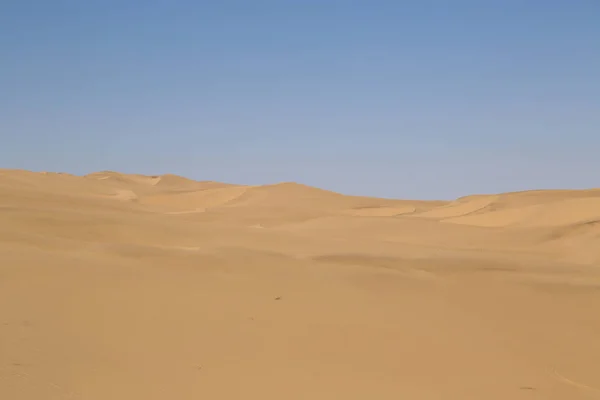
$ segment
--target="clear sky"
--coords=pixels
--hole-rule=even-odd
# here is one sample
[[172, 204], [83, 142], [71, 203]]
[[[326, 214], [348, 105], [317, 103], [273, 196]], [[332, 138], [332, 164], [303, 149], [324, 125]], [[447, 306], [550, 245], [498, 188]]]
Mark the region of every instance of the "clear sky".
[[58, 171], [81, 174], [102, 170], [156, 174], [169, 172], [197, 179], [255, 184], [296, 181], [346, 193], [405, 198], [452, 198], [467, 194], [543, 188], [600, 187], [600, 0], [389, 0], [144, 0], [0, 0], [0, 168]]

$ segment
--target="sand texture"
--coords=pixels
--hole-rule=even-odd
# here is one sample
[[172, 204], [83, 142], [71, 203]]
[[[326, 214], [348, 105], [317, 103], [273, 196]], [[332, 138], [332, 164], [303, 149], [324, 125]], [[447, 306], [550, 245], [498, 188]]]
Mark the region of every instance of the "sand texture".
[[262, 400], [469, 399], [600, 399], [600, 190], [555, 190], [469, 196], [452, 201], [395, 200], [348, 196], [295, 183], [251, 186], [196, 181], [173, 175], [147, 176], [104, 171], [85, 176], [0, 169], [0, 400], [127, 400], [258, 399]]

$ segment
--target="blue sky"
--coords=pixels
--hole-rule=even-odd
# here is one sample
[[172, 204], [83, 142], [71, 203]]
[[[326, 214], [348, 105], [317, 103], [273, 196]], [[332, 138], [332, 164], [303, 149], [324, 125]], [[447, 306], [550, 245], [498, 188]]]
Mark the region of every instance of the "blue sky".
[[122, 0], [7, 0], [0, 3], [0, 168], [59, 171], [81, 174], [102, 170], [156, 174], [170, 172], [198, 179], [252, 184], [296, 181], [346, 193], [405, 198], [451, 198], [468, 194], [543, 188], [600, 188], [600, 2], [596, 0], [410, 1], [296, 0], [144, 1]]

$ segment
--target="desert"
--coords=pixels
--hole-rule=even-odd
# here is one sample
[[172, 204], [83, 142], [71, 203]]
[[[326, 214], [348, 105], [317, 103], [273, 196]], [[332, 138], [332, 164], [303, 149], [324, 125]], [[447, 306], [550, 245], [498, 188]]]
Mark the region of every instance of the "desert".
[[199, 399], [600, 399], [600, 190], [548, 190], [468, 195], [452, 201], [398, 200], [351, 196], [292, 182], [251, 186], [188, 179], [174, 175], [147, 176], [105, 171], [85, 175], [0, 169], [0, 399], [14, 400]]

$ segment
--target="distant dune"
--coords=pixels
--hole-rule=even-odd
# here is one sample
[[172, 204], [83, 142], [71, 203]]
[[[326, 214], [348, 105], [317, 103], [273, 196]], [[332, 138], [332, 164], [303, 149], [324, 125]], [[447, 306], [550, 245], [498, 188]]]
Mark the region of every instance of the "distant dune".
[[418, 214], [419, 217], [443, 219], [446, 218], [456, 217], [468, 215], [484, 209], [490, 205], [494, 200], [496, 196], [473, 196], [471, 197], [463, 198], [441, 207], [437, 207], [431, 210]]
[[451, 201], [396, 200], [346, 195], [291, 182], [252, 186], [193, 180], [174, 175], [151, 176], [104, 171], [82, 176], [61, 173], [0, 170], [0, 399], [22, 400], [53, 399], [341, 399], [591, 399], [600, 394], [600, 317], [600, 190], [547, 190], [467, 196]]

